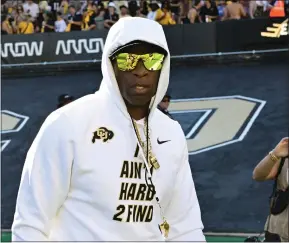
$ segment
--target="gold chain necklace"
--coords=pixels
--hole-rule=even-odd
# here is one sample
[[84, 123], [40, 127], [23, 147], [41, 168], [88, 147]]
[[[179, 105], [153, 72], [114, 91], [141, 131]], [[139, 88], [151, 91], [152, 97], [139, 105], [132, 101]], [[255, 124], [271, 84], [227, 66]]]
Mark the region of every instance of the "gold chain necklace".
[[[144, 124], [144, 132], [145, 136], [147, 133], [148, 135], [145, 141], [146, 142], [143, 142], [139, 133], [138, 128], [136, 122], [132, 119], [135, 129], [137, 137], [142, 148], [145, 156], [149, 155], [148, 156], [148, 158], [146, 158], [150, 169], [152, 165], [154, 168], [155, 169], [159, 169], [160, 167], [159, 162], [158, 164], [157, 158], [153, 155], [152, 150], [152, 146], [151, 146], [149, 130], [147, 124], [147, 119], [146, 117]], [[148, 152], [147, 150], [148, 148]]]
[[[138, 140], [143, 150], [144, 156], [147, 156], [148, 153], [148, 158], [146, 158], [148, 163], [148, 167], [151, 168], [152, 165], [155, 168], [153, 169], [158, 169], [161, 167], [160, 166], [156, 158], [152, 153], [152, 146], [151, 146], [149, 130], [147, 123], [147, 118], [145, 118], [144, 127], [144, 133], [146, 138], [146, 142], [143, 142], [140, 135], [136, 122], [132, 119], [133, 124], [136, 134]], [[160, 209], [160, 212], [163, 223], [160, 225], [160, 229], [165, 238], [168, 238], [169, 230], [170, 230], [170, 226], [165, 217], [158, 197], [156, 197], [156, 200]], [[146, 167], [145, 163], [144, 166], [145, 167]], [[148, 148], [148, 152], [147, 150]]]

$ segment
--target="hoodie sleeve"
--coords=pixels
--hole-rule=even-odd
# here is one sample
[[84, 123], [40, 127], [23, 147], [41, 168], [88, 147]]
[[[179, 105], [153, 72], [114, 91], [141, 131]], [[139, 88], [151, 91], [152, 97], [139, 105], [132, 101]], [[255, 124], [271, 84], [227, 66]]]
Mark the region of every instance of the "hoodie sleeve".
[[165, 216], [170, 226], [168, 241], [206, 241], [205, 237], [203, 233], [203, 224], [201, 218], [201, 214], [199, 204], [189, 163], [188, 158], [188, 154], [187, 143], [185, 137], [183, 136], [181, 161], [171, 201], [168, 206], [165, 212]]
[[39, 131], [28, 152], [24, 165], [17, 198], [16, 207], [12, 229], [12, 241], [48, 241], [49, 237], [51, 220], [56, 216], [58, 210], [61, 206], [66, 198], [69, 190], [70, 183], [71, 169], [73, 158], [73, 152], [72, 143], [69, 139], [68, 134], [72, 134], [68, 130], [68, 125], [64, 115], [59, 115], [57, 111], [51, 114], [46, 120]]

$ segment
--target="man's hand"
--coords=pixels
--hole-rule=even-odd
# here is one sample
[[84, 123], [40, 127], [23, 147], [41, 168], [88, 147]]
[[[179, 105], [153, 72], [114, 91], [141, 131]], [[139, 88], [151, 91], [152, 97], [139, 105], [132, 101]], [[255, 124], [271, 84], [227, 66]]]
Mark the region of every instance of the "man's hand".
[[287, 137], [286, 137], [282, 139], [281, 140], [274, 149], [273, 152], [274, 155], [280, 158], [283, 157], [287, 157], [288, 155], [289, 138]]

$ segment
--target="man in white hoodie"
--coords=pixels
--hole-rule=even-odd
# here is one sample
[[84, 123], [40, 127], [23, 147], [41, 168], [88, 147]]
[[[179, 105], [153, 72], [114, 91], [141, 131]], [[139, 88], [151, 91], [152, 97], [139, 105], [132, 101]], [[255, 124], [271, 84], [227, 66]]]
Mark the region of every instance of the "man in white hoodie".
[[180, 241], [205, 241], [199, 205], [189, 164], [186, 140], [179, 124], [158, 110], [157, 106], [165, 94], [169, 83], [170, 55], [162, 27], [157, 22], [141, 18], [126, 17], [120, 20], [110, 29], [103, 52], [102, 63], [103, 80], [99, 91], [94, 94], [83, 97], [57, 110], [48, 116], [28, 152], [21, 179], [12, 231], [12, 241]]

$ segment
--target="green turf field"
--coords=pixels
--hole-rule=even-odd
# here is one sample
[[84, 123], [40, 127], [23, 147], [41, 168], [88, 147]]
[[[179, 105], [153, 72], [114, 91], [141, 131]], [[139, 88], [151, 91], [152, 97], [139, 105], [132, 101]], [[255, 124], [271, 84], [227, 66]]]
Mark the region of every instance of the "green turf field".
[[[217, 236], [211, 235], [210, 236], [206, 236], [207, 241], [210, 242], [244, 242], [244, 241], [246, 237], [240, 236], [221, 236], [215, 235]], [[10, 242], [11, 240], [11, 233], [9, 232], [2, 232], [1, 235], [1, 242]]]

